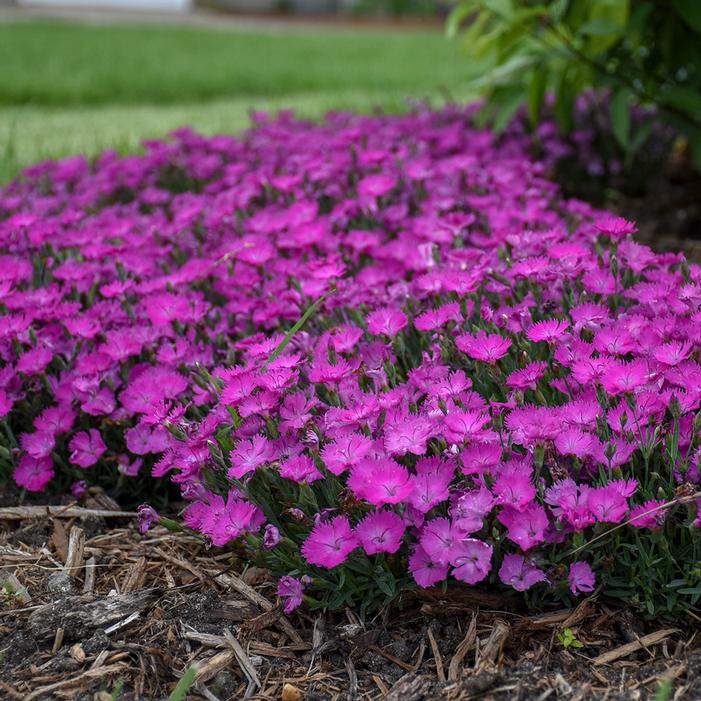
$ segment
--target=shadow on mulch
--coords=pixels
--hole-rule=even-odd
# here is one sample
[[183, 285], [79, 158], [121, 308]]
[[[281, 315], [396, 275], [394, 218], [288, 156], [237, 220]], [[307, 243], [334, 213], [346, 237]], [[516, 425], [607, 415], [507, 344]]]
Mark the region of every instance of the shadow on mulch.
[[158, 528], [140, 536], [133, 517], [117, 510], [99, 494], [89, 498], [85, 506], [67, 505], [0, 508], [0, 578], [5, 584], [0, 600], [0, 697], [25, 700], [72, 699], [83, 701], [166, 699], [185, 670], [195, 665], [198, 677], [187, 698], [212, 700], [281, 699], [285, 701], [388, 698], [396, 701], [494, 699], [532, 701], [550, 699], [651, 699], [666, 679], [675, 691], [662, 699], [701, 699], [701, 677], [695, 673], [701, 662], [694, 631], [646, 623], [626, 610], [592, 598], [575, 608], [525, 616], [515, 599], [475, 589], [453, 589], [447, 596], [431, 590], [407, 597], [401, 607], [362, 624], [350, 611], [333, 617], [304, 612], [286, 618], [275, 599], [275, 583], [265, 570], [237, 571], [231, 553], [204, 549], [197, 539]]

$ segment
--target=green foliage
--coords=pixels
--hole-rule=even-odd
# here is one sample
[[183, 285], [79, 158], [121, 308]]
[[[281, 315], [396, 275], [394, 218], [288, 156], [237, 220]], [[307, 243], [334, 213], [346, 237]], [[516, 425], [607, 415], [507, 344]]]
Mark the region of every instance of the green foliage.
[[566, 650], [572, 648], [577, 649], [583, 647], [583, 643], [577, 638], [571, 628], [566, 628], [562, 631], [557, 633], [557, 638], [561, 644]]
[[537, 125], [548, 93], [554, 93], [553, 111], [561, 129], [566, 132], [572, 129], [575, 104], [578, 96], [590, 89], [605, 90], [610, 94], [610, 118], [612, 131], [627, 163], [632, 163], [632, 154], [643, 146], [649, 135], [631, 116], [638, 107], [655, 107], [665, 121], [685, 136], [697, 161], [701, 161], [701, 4], [696, 0], [491, 0], [460, 0], [446, 23], [449, 35], [461, 33], [465, 52], [484, 67], [484, 73], [473, 82], [487, 100], [483, 117], [492, 121], [496, 129], [502, 129], [520, 106], [525, 105], [532, 125]]
[[174, 689], [168, 697], [168, 701], [183, 701], [187, 695], [188, 692], [195, 682], [197, 675], [197, 670], [194, 666], [190, 666], [186, 671], [179, 681]]

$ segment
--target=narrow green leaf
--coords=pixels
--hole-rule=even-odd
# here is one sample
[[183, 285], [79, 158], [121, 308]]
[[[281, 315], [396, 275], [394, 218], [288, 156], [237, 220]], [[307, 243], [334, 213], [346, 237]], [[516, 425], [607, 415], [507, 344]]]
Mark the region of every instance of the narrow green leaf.
[[624, 34], [624, 27], [621, 26], [604, 17], [599, 17], [586, 22], [578, 29], [577, 34], [583, 36], [618, 36]]
[[455, 37], [459, 31], [463, 22], [478, 10], [478, 4], [472, 0], [467, 0], [458, 4], [450, 13], [446, 21], [446, 35], [450, 38]]
[[625, 149], [627, 148], [630, 140], [631, 117], [630, 112], [630, 93], [626, 90], [622, 89], [617, 91], [611, 100], [610, 111], [614, 135], [621, 146]]
[[282, 341], [275, 349], [263, 366], [265, 368], [275, 360], [284, 350], [298, 331], [301, 329], [306, 322], [318, 309], [329, 296], [335, 292], [334, 288], [319, 298], [311, 305], [307, 309], [302, 316], [287, 333]]
[[546, 91], [548, 75], [547, 65], [542, 64], [534, 69], [528, 86], [527, 103], [529, 118], [533, 127], [537, 125], [540, 116], [540, 112], [544, 99]]
[[194, 666], [188, 667], [188, 669], [178, 682], [175, 688], [168, 698], [168, 701], [183, 701], [196, 679], [197, 674], [197, 670]]

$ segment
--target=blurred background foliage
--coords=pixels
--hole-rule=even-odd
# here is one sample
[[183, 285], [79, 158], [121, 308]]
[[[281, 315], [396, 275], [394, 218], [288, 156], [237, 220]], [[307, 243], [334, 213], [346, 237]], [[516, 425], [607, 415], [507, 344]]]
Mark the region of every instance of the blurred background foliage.
[[676, 148], [689, 148], [697, 164], [701, 163], [701, 0], [462, 0], [455, 5], [446, 23], [449, 35], [461, 35], [463, 47], [472, 64], [480, 63], [484, 70], [471, 83], [486, 100], [482, 116], [498, 130], [503, 129], [520, 108], [525, 107], [532, 127], [536, 127], [545, 110], [553, 115], [564, 134], [574, 130], [582, 96], [595, 91], [606, 96], [607, 121], [614, 139], [607, 160], [619, 159], [629, 173], [634, 168], [637, 154], [646, 146], [655, 127], [655, 120], [641, 119], [641, 112], [652, 110], [683, 139]]

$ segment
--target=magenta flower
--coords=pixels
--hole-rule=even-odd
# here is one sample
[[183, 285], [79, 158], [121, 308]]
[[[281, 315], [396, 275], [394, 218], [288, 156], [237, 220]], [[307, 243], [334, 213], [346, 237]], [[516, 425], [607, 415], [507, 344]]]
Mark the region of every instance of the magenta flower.
[[426, 451], [426, 444], [432, 435], [433, 431], [432, 423], [427, 417], [410, 414], [401, 414], [384, 427], [384, 442], [385, 448], [390, 455], [403, 455], [410, 453], [417, 455], [423, 455]]
[[405, 468], [391, 459], [365, 459], [353, 468], [347, 482], [348, 486], [358, 497], [377, 507], [389, 504], [396, 504], [406, 501], [411, 493], [413, 487], [409, 474]]
[[502, 449], [499, 443], [473, 443], [461, 451], [460, 458], [462, 465], [462, 472], [467, 475], [474, 474], [482, 474], [490, 471], [500, 463], [502, 455]]
[[548, 363], [543, 361], [537, 361], [528, 364], [524, 368], [514, 371], [507, 376], [506, 380], [506, 384], [513, 389], [524, 391], [528, 389], [535, 390], [537, 383], [544, 375], [548, 367]]
[[361, 544], [367, 555], [373, 555], [380, 552], [395, 553], [400, 548], [405, 530], [404, 522], [400, 516], [390, 511], [377, 511], [369, 514], [356, 526], [355, 532]]
[[236, 479], [240, 479], [249, 473], [254, 471], [259, 467], [270, 462], [274, 459], [275, 455], [273, 448], [269, 441], [263, 436], [257, 435], [250, 439], [242, 440], [231, 454], [231, 467], [228, 472], [228, 475]]
[[239, 492], [233, 489], [228, 492], [226, 501], [219, 495], [212, 497], [209, 507], [202, 520], [201, 531], [210, 537], [213, 545], [222, 546], [236, 539], [246, 532], [255, 532], [261, 527], [264, 520], [263, 514], [257, 506], [241, 499]]
[[637, 230], [636, 224], [621, 217], [617, 217], [608, 215], [596, 221], [595, 227], [599, 233], [609, 238], [616, 240], [622, 239], [635, 233]]
[[518, 511], [523, 511], [526, 507], [535, 497], [536, 491], [532, 481], [532, 476], [529, 468], [525, 468], [518, 462], [503, 468], [493, 486], [493, 491], [496, 496], [496, 504], [512, 507]]
[[596, 520], [588, 505], [589, 488], [585, 486], [579, 486], [571, 479], [564, 479], [556, 483], [545, 491], [545, 502], [552, 506], [552, 511], [555, 516], [564, 520], [576, 530], [580, 531], [593, 524]]
[[447, 500], [449, 496], [449, 488], [452, 475], [443, 475], [432, 473], [416, 474], [411, 477], [412, 489], [409, 498], [410, 504], [421, 513], [426, 513], [435, 506]]
[[20, 438], [21, 447], [32, 457], [38, 460], [50, 456], [55, 446], [55, 438], [52, 433], [45, 431], [35, 431], [35, 432], [22, 434]]
[[455, 551], [451, 559], [451, 563], [454, 567], [451, 574], [458, 580], [472, 585], [484, 580], [490, 572], [493, 549], [491, 545], [480, 540], [472, 538], [466, 538], [456, 544]]
[[498, 574], [501, 581], [519, 591], [524, 591], [529, 589], [537, 583], [547, 581], [545, 573], [539, 569], [528, 559], [521, 555], [513, 554], [506, 554], [504, 558]]
[[454, 411], [445, 416], [443, 423], [445, 428], [444, 433], [446, 440], [453, 443], [462, 443], [480, 435], [480, 433], [485, 426], [491, 422], [491, 417], [483, 412], [476, 410], [471, 412], [461, 411]]
[[692, 344], [688, 342], [681, 342], [671, 341], [663, 344], [657, 347], [654, 353], [655, 359], [665, 365], [671, 366], [675, 366], [687, 360], [690, 356], [693, 350]]
[[358, 184], [358, 193], [361, 197], [376, 198], [381, 197], [389, 193], [395, 187], [396, 179], [394, 176], [383, 174], [365, 176]]
[[594, 440], [591, 434], [586, 433], [576, 428], [572, 428], [561, 432], [556, 437], [554, 443], [557, 450], [561, 455], [573, 455], [581, 459], [593, 454]]
[[301, 484], [310, 484], [320, 479], [323, 479], [323, 476], [316, 467], [312, 459], [306, 455], [298, 455], [289, 458], [280, 464], [280, 475], [285, 478]]
[[423, 588], [428, 588], [446, 579], [448, 572], [449, 564], [439, 564], [432, 560], [432, 559], [420, 545], [415, 547], [413, 552], [409, 559], [409, 569], [416, 583]]
[[281, 540], [281, 536], [278, 528], [271, 524], [267, 524], [264, 530], [263, 543], [265, 548], [269, 550], [275, 548], [279, 544]]
[[102, 438], [100, 432], [96, 429], [91, 429], [88, 431], [83, 431], [74, 435], [69, 444], [71, 463], [78, 465], [82, 468], [86, 468], [90, 467], [96, 463], [106, 451], [107, 447]]
[[498, 514], [497, 518], [508, 530], [507, 536], [523, 550], [527, 550], [544, 541], [545, 537], [545, 532], [549, 524], [548, 516], [542, 506], [533, 503], [520, 511], [509, 507], [505, 508]]
[[666, 511], [667, 507], [665, 502], [660, 500], [649, 500], [643, 504], [635, 507], [630, 510], [630, 521], [632, 525], [638, 528], [658, 528], [663, 525], [667, 515]]
[[277, 588], [277, 596], [285, 601], [283, 610], [286, 615], [290, 614], [301, 605], [303, 598], [304, 584], [301, 580], [288, 575], [280, 577]]
[[325, 445], [321, 452], [321, 456], [327, 468], [334, 474], [338, 476], [361, 461], [367, 456], [371, 449], [373, 441], [364, 435], [352, 432], [346, 432], [335, 437], [334, 442]]
[[627, 363], [619, 362], [610, 362], [607, 366], [601, 378], [601, 384], [608, 393], [615, 396], [621, 394], [634, 392], [650, 381], [650, 371], [647, 362], [641, 359], [637, 359]]
[[320, 522], [315, 525], [307, 539], [303, 543], [301, 549], [302, 554], [309, 563], [323, 568], [333, 568], [343, 563], [351, 552], [359, 546], [358, 540], [346, 516], [337, 516], [329, 522]]
[[4, 390], [0, 388], [0, 419], [1, 419], [8, 415], [13, 407], [13, 403], [10, 399], [7, 394]]
[[526, 335], [528, 339], [534, 342], [544, 341], [549, 343], [553, 343], [562, 337], [569, 330], [569, 324], [563, 320], [552, 319], [540, 321], [535, 323], [527, 330]]
[[384, 335], [393, 338], [403, 329], [408, 325], [408, 320], [405, 314], [401, 310], [394, 308], [384, 308], [373, 312], [368, 315], [366, 320], [369, 332], [378, 335]]
[[462, 534], [456, 529], [448, 518], [440, 517], [433, 519], [425, 524], [421, 532], [420, 543], [421, 547], [433, 562], [442, 565], [448, 564], [451, 560], [456, 544], [462, 539]]
[[587, 497], [587, 506], [591, 512], [599, 522], [610, 523], [618, 523], [622, 521], [628, 510], [628, 503], [626, 498], [614, 484], [610, 484], [605, 486], [595, 488], [588, 490]]
[[138, 520], [138, 524], [139, 532], [143, 534], [149, 530], [153, 524], [158, 522], [159, 518], [159, 514], [148, 504], [142, 504], [137, 508]]
[[13, 473], [13, 478], [17, 484], [31, 492], [38, 492], [43, 490], [46, 485], [54, 475], [53, 463], [50, 459], [46, 458], [35, 459], [29, 455], [24, 455], [20, 459]]
[[474, 490], [465, 492], [458, 497], [451, 507], [450, 514], [453, 519], [453, 525], [464, 537], [480, 530], [483, 526], [484, 519], [491, 510], [494, 504], [494, 498], [487, 488], [482, 487], [478, 490]]
[[53, 352], [49, 349], [45, 347], [39, 347], [26, 352], [20, 356], [16, 366], [17, 371], [29, 376], [37, 375], [43, 372], [51, 361], [53, 357]]
[[498, 334], [488, 334], [481, 331], [474, 335], [466, 334], [456, 337], [455, 341], [458, 349], [466, 354], [473, 359], [493, 364], [498, 360], [507, 354], [512, 344], [511, 340], [507, 339]]
[[585, 562], [576, 562], [571, 565], [569, 569], [569, 576], [568, 578], [570, 591], [575, 595], [583, 592], [588, 593], [593, 591], [595, 586], [595, 576], [589, 564]]

